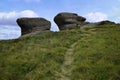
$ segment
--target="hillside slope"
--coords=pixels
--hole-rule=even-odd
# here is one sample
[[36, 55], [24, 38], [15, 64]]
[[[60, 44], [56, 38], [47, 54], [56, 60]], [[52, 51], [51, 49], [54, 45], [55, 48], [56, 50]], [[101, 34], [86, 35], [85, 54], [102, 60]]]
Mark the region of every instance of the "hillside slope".
[[120, 80], [120, 30], [120, 26], [118, 25], [107, 25], [105, 26], [84, 28], [80, 30], [72, 30], [57, 32], [49, 32], [47, 33], [34, 35], [20, 38], [20, 39], [5, 41], [0, 41], [0, 80]]

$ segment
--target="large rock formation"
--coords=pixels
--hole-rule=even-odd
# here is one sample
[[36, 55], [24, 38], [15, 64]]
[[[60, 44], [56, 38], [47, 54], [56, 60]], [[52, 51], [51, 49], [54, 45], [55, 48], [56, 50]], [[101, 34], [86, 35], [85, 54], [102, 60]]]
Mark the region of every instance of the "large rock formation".
[[28, 34], [29, 33], [39, 32], [43, 31], [41, 32], [45, 31], [50, 30], [51, 24], [51, 22], [43, 18], [21, 18], [17, 19], [17, 22], [20, 27], [21, 27], [22, 35]]
[[60, 13], [55, 16], [54, 20], [55, 22], [58, 26], [60, 30], [72, 29], [77, 28], [82, 25], [83, 25], [86, 19], [87, 18], [81, 17], [83, 16], [78, 16], [78, 15], [74, 13], [70, 13], [64, 12], [66, 13]]

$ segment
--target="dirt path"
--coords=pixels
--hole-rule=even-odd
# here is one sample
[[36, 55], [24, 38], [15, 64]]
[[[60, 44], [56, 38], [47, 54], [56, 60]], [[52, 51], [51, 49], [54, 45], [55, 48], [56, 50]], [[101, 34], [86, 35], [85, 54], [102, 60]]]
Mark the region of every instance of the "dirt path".
[[60, 79], [58, 80], [70, 80], [71, 73], [72, 69], [72, 65], [71, 64], [73, 63], [74, 59], [73, 55], [74, 53], [74, 48], [77, 43], [76, 41], [75, 44], [74, 42], [66, 52], [65, 55], [65, 60], [61, 68], [62, 70], [62, 75]]
[[[75, 54], [74, 49], [76, 45], [77, 45], [79, 41], [86, 39], [84, 37], [80, 39], [72, 44], [68, 50], [66, 51], [65, 56], [65, 60], [62, 66], [61, 67], [61, 71], [62, 69], [61, 73], [58, 73], [58, 74], [60, 77], [55, 80], [72, 80], [70, 78], [72, 71], [71, 73], [72, 69], [72, 66], [73, 68], [72, 63], [74, 62], [74, 58], [73, 55]], [[93, 30], [91, 29], [89, 34], [82, 34], [86, 36], [91, 36], [91, 34], [95, 33], [91, 31]]]

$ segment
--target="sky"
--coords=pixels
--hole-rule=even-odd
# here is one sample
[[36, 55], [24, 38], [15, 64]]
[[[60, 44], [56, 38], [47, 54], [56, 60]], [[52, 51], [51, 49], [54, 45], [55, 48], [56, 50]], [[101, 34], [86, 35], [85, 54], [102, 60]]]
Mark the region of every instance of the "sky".
[[57, 26], [54, 22], [53, 20], [56, 15], [61, 12], [68, 12], [77, 13], [79, 15], [87, 18], [87, 21], [92, 22], [96, 22], [104, 20], [110, 20], [115, 22], [120, 23], [120, 0], [1, 0], [0, 3], [0, 40], [9, 39], [19, 38], [21, 35], [21, 30], [19, 26], [17, 25], [16, 20], [17, 18], [26, 17], [41, 17], [46, 19], [52, 22], [51, 30], [53, 31], [57, 31], [59, 30]]

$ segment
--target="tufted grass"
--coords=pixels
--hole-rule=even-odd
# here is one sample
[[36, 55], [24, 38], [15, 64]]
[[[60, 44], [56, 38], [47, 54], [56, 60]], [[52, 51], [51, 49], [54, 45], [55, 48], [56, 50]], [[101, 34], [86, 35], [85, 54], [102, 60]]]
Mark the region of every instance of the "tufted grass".
[[[54, 80], [58, 80], [58, 78], [56, 79], [56, 74], [61, 71], [61, 66], [64, 62], [65, 52], [69, 49], [70, 45], [79, 40], [80, 40], [74, 49], [74, 53], [73, 58], [74, 56], [74, 61], [72, 64], [72, 69], [71, 80], [119, 80], [120, 78], [120, 30], [120, 26], [116, 25], [106, 25], [108, 26], [94, 27], [87, 28], [80, 30], [70, 30], [58, 32], [48, 32], [43, 34], [39, 34], [25, 37], [23, 37], [19, 39], [4, 41], [0, 41], [0, 80]], [[88, 37], [87, 34], [89, 35]], [[88, 34], [93, 34], [91, 35]]]
[[75, 53], [74, 57], [75, 57], [74, 63], [72, 64], [73, 66], [71, 80], [103, 80], [120, 80], [120, 34], [120, 26], [103, 26], [99, 28], [95, 28], [94, 32], [95, 32], [94, 36], [88, 36], [85, 40], [81, 40], [76, 46], [74, 51]]
[[0, 80], [54, 80], [56, 75], [55, 75], [57, 70], [58, 72], [60, 69], [60, 65], [63, 63], [64, 59], [64, 54], [67, 49], [70, 45], [82, 36], [82, 32], [80, 31], [70, 30], [72, 31], [68, 31], [56, 32], [55, 33], [51, 32], [25, 37], [19, 39], [7, 41], [0, 41], [0, 76]]

